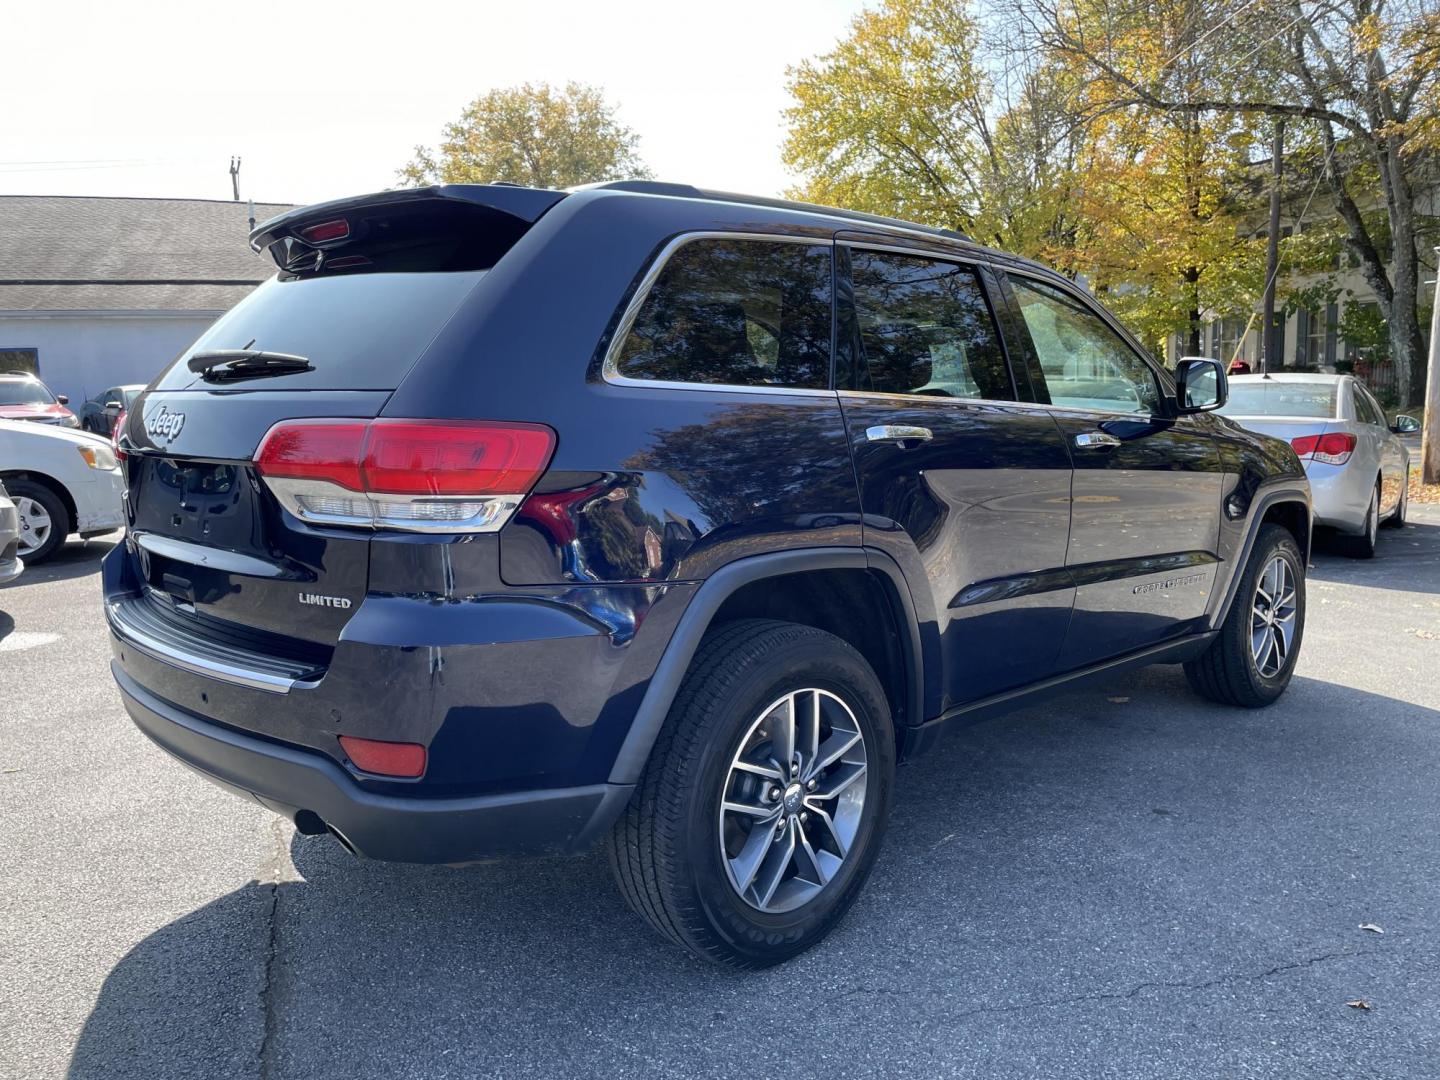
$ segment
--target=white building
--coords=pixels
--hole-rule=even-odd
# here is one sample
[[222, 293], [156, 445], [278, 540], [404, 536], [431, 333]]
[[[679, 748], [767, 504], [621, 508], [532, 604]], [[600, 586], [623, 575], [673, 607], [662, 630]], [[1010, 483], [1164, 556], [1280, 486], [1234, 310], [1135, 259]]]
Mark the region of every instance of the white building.
[[[119, 384], [147, 383], [217, 318], [275, 270], [270, 258], [252, 253], [247, 243], [249, 204], [201, 200], [34, 196], [0, 196], [0, 371], [35, 371], [58, 394], [68, 394], [74, 404]], [[291, 209], [283, 204], [254, 204], [257, 222]]]

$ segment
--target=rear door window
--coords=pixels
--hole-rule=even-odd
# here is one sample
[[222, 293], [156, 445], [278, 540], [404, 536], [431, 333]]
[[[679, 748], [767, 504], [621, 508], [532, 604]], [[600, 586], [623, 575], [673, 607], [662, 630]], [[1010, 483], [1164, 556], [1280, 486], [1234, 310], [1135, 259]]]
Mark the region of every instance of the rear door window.
[[1147, 363], [1124, 340], [1079, 299], [1058, 288], [1014, 275], [1010, 278], [1053, 405], [1099, 412], [1150, 415], [1160, 411], [1160, 395], [1155, 376]]
[[830, 371], [832, 247], [828, 244], [745, 239], [705, 238], [686, 242], [672, 253], [642, 303], [620, 347], [615, 368], [623, 378], [662, 382], [760, 387], [827, 389]]
[[974, 269], [925, 256], [855, 249], [850, 256], [858, 346], [855, 370], [845, 375], [841, 385], [861, 391], [967, 399], [1010, 400], [1015, 396], [1006, 357], [979, 279]]

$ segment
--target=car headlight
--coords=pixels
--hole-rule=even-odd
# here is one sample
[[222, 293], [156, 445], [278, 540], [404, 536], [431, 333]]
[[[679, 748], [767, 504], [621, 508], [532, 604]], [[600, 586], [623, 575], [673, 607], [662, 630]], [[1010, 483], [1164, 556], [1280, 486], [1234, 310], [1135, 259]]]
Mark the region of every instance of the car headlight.
[[60, 417], [57, 422], [62, 426], [70, 428], [77, 428], [81, 425], [78, 418], [72, 414]]
[[113, 470], [118, 468], [118, 462], [111, 448], [103, 443], [98, 443], [93, 446], [83, 446], [76, 449], [90, 468], [104, 470]]

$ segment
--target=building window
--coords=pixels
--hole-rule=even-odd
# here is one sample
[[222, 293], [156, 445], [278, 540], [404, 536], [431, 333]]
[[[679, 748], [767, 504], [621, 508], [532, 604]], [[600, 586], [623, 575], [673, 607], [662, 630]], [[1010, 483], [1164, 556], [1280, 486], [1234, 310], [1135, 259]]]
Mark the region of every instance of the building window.
[[38, 376], [38, 350], [34, 348], [0, 348], [0, 374], [9, 373], [26, 373]]
[[1247, 321], [1238, 317], [1219, 320], [1212, 324], [1212, 357], [1220, 360], [1227, 365], [1236, 357], [1244, 338]]

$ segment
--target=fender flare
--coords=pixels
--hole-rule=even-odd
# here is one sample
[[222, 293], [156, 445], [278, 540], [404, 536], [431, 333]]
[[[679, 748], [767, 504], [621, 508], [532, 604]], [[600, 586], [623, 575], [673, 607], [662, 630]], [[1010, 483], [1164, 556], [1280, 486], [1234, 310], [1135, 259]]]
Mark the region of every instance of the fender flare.
[[1308, 487], [1287, 486], [1273, 488], [1257, 494], [1250, 505], [1245, 535], [1232, 562], [1232, 569], [1221, 600], [1210, 620], [1210, 628], [1217, 629], [1224, 623], [1236, 598], [1240, 580], [1267, 512], [1275, 506], [1290, 503], [1302, 505], [1310, 522], [1301, 556], [1308, 567], [1313, 536], [1313, 516]]
[[637, 784], [683, 679], [717, 611], [739, 589], [762, 579], [818, 570], [853, 569], [877, 571], [888, 579], [907, 677], [907, 715], [915, 725], [923, 721], [924, 683], [920, 632], [909, 587], [898, 565], [886, 554], [862, 547], [836, 547], [794, 549], [746, 557], [725, 565], [704, 581], [686, 608], [648, 684], [608, 777], [611, 784]]

